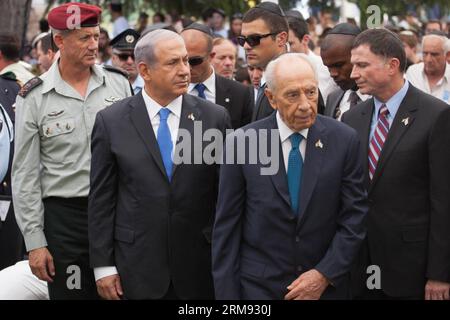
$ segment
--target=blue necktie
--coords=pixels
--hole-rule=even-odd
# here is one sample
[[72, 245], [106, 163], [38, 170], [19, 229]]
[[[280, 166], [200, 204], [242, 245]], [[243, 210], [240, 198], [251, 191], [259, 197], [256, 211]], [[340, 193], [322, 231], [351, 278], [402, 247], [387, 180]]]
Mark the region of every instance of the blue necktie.
[[288, 163], [288, 168], [287, 172], [289, 192], [291, 201], [291, 207], [296, 216], [298, 214], [300, 189], [302, 172], [303, 160], [299, 149], [300, 143], [303, 138], [303, 136], [298, 133], [293, 133], [290, 137], [292, 148], [289, 154]]
[[157, 133], [157, 140], [164, 165], [169, 181], [171, 180], [172, 166], [172, 161], [171, 156], [173, 145], [169, 128], [167, 122], [168, 117], [170, 113], [170, 110], [166, 108], [161, 108], [159, 112], [160, 118], [160, 122], [159, 127]]
[[194, 88], [198, 91], [198, 97], [200, 97], [204, 99], [206, 99], [205, 92], [204, 94], [206, 87], [203, 83], [199, 83], [197, 84], [196, 84]]

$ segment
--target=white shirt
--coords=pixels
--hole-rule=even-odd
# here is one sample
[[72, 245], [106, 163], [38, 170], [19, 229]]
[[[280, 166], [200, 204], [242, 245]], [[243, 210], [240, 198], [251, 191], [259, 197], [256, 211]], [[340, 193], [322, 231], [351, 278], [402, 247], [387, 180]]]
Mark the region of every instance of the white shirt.
[[[175, 146], [178, 134], [178, 130], [180, 121], [182, 105], [182, 96], [179, 96], [171, 102], [166, 106], [171, 112], [167, 120], [167, 123], [170, 130], [172, 142], [173, 146]], [[143, 97], [149, 117], [155, 136], [156, 138], [160, 122], [159, 111], [164, 107], [160, 105], [150, 97], [143, 88], [142, 93]], [[94, 268], [94, 273], [96, 281], [100, 279], [111, 275], [118, 274], [117, 268], [114, 266], [108, 266], [104, 267], [100, 267]], [[172, 158], [174, 153], [175, 148], [172, 148]]]
[[[207, 100], [213, 103], [215, 103], [216, 99], [216, 88], [215, 84], [216, 82], [216, 78], [214, 70], [213, 71], [209, 78], [208, 78], [202, 83], [204, 84], [206, 88], [204, 92]], [[195, 96], [198, 96], [198, 90], [194, 88], [197, 83], [191, 83], [188, 89], [188, 93]]]
[[[349, 89], [344, 94], [340, 102], [339, 109], [341, 112], [337, 120], [341, 121], [342, 116], [344, 112], [348, 111], [350, 108], [350, 100], [349, 102], [350, 95], [352, 91], [353, 90]], [[360, 90], [356, 91], [356, 92], [358, 96], [361, 100], [361, 102], [365, 101], [371, 97], [371, 95], [366, 95], [361, 93]]]
[[331, 77], [328, 69], [323, 63], [321, 57], [317, 55], [310, 50], [309, 49], [308, 56], [309, 58], [314, 61], [317, 70], [318, 76], [318, 84], [324, 103], [326, 103], [327, 98], [330, 93], [339, 88]]
[[[285, 169], [287, 174], [289, 155], [292, 148], [291, 142], [289, 138], [295, 131], [291, 130], [283, 121], [280, 116], [279, 112], [277, 110], [276, 117], [277, 123], [279, 131], [282, 148]], [[301, 130], [299, 133], [304, 137], [300, 143], [300, 152], [304, 163], [306, 152], [306, 142], [309, 130], [308, 128]]]
[[145, 83], [143, 79], [139, 74], [133, 83], [132, 82], [132, 87], [135, 95], [139, 93], [144, 87]]
[[406, 73], [406, 79], [409, 80], [412, 85], [427, 93], [432, 95], [437, 98], [449, 104], [450, 104], [450, 66], [447, 62], [445, 72], [443, 78], [439, 80], [432, 90], [429, 84], [428, 79], [424, 71], [424, 63], [422, 62], [417, 64], [411, 65], [408, 69]]
[[120, 16], [114, 21], [113, 26], [113, 31], [112, 38], [116, 37], [119, 34], [125, 30], [129, 28], [129, 26], [128, 22], [126, 18], [122, 16]]

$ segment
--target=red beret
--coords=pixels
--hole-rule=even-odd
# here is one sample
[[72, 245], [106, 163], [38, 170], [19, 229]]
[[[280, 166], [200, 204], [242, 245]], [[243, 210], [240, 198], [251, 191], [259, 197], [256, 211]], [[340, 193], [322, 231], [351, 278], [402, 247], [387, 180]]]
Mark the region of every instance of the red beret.
[[80, 3], [66, 3], [51, 10], [48, 15], [48, 22], [51, 27], [58, 30], [70, 30], [77, 29], [81, 27], [89, 27], [98, 26], [100, 17], [102, 11], [99, 7], [92, 5]]

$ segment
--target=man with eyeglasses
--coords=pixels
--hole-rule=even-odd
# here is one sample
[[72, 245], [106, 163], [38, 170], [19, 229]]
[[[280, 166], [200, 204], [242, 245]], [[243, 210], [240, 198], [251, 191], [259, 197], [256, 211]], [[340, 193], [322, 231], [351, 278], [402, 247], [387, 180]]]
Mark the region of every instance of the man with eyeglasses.
[[242, 127], [250, 122], [254, 105], [250, 89], [240, 83], [223, 77], [216, 73], [212, 65], [212, 60], [216, 54], [212, 52], [213, 46], [213, 36], [210, 29], [206, 26], [197, 23], [193, 23], [183, 30], [181, 35], [185, 43], [189, 58], [191, 78], [188, 93], [202, 98], [222, 106], [226, 108], [230, 115], [233, 129]]
[[110, 44], [112, 48], [112, 65], [117, 68], [121, 69], [128, 73], [130, 83], [132, 87], [135, 94], [139, 93], [144, 86], [144, 82], [142, 78], [139, 74], [135, 63], [134, 52], [134, 48], [140, 36], [138, 32], [132, 29], [127, 29], [121, 33], [111, 40]]
[[[265, 69], [269, 62], [280, 55], [286, 52], [286, 44], [288, 40], [288, 25], [283, 10], [277, 4], [270, 2], [263, 2], [247, 11], [243, 18], [241, 36], [237, 37], [239, 45], [243, 46], [246, 52], [247, 62], [249, 66]], [[266, 87], [264, 75], [263, 75], [258, 93], [256, 102], [252, 117], [252, 121], [262, 119], [273, 113], [274, 111], [264, 93]]]

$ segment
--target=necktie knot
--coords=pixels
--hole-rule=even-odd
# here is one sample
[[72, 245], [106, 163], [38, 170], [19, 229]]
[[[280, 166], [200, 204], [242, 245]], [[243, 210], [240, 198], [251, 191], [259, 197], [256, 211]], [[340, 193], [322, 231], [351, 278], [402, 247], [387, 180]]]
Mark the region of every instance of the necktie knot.
[[198, 96], [202, 98], [206, 99], [205, 92], [204, 94], [206, 87], [203, 83], [199, 83], [197, 84], [196, 84], [194, 88], [198, 91]]
[[388, 117], [387, 116], [389, 113], [389, 111], [386, 105], [384, 104], [383, 103], [379, 111], [379, 115], [384, 117]]
[[291, 144], [293, 149], [298, 149], [299, 147], [300, 142], [302, 141], [303, 137], [301, 134], [297, 133], [293, 133], [290, 137]]
[[171, 111], [169, 109], [165, 108], [161, 108], [159, 112], [160, 118], [161, 121], [165, 121], [167, 120], [169, 115]]

